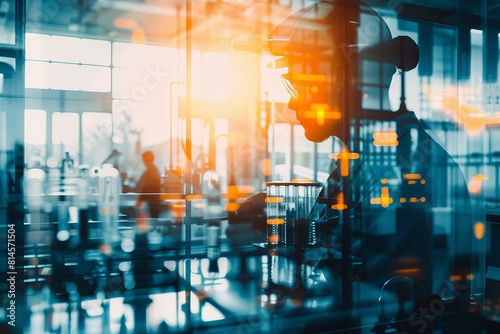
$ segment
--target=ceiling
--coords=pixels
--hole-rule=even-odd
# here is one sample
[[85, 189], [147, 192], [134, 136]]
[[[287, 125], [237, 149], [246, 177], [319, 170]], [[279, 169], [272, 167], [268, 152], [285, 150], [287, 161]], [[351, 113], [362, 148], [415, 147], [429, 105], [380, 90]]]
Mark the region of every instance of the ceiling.
[[[173, 46], [184, 46], [186, 39], [186, 25], [187, 19], [186, 2], [177, 0], [162, 1], [158, 0], [43, 0], [27, 0], [27, 31], [86, 37], [90, 36], [115, 41], [132, 41]], [[274, 26], [291, 13], [291, 8], [263, 1], [245, 0], [226, 1], [216, 0], [193, 0], [191, 7], [191, 33], [193, 44], [215, 48], [227, 46], [234, 37], [242, 35], [257, 35], [266, 36]]]
[[[40, 32], [72, 36], [101, 38], [113, 41], [132, 41], [171, 46], [184, 47], [187, 35], [186, 30], [187, 17], [186, 0], [26, 0], [26, 19], [28, 32]], [[236, 36], [249, 35], [267, 36], [273, 27], [293, 12], [301, 8], [304, 0], [287, 0], [292, 1], [284, 4], [285, 0], [191, 0], [191, 31], [192, 43], [198, 48], [222, 49], [227, 47]], [[500, 0], [412, 0], [365, 0], [375, 8], [392, 10], [403, 18], [435, 22], [450, 25], [465, 25], [479, 30], [486, 21], [480, 18], [488, 16], [490, 24], [500, 31]], [[15, 0], [0, 0], [0, 14], [4, 3], [14, 3]]]

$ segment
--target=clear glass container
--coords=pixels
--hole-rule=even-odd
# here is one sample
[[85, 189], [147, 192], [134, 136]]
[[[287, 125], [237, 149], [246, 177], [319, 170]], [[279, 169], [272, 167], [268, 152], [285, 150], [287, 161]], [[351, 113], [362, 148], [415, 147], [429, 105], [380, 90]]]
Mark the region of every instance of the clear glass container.
[[101, 223], [101, 230], [104, 243], [108, 245], [114, 245], [118, 243], [119, 239], [118, 225], [119, 205], [119, 195], [121, 191], [121, 185], [119, 171], [110, 164], [105, 164], [99, 172], [98, 177], [98, 193], [97, 200], [99, 219]]
[[266, 199], [267, 219], [267, 240], [268, 246], [293, 246], [304, 247], [316, 244], [316, 221], [307, 221], [319, 191], [320, 184], [313, 182], [267, 182], [266, 187], [267, 195]]

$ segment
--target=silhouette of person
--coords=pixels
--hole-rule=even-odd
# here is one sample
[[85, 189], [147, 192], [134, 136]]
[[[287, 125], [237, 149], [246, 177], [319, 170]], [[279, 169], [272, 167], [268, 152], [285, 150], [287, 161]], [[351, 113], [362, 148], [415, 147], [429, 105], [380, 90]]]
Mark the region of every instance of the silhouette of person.
[[[424, 288], [428, 296], [436, 294], [443, 298], [452, 297], [461, 302], [453, 304], [463, 312], [468, 303], [470, 282], [466, 278], [471, 269], [471, 230], [469, 197], [463, 173], [451, 157], [424, 129], [414, 112], [407, 111], [404, 92], [405, 84], [404, 73], [418, 66], [419, 48], [409, 36], [392, 37], [387, 24], [372, 8], [360, 1], [333, 0], [318, 2], [299, 11], [286, 19], [271, 32], [268, 42], [269, 49], [276, 57], [273, 68], [287, 68], [288, 72], [281, 77], [291, 97], [287, 107], [295, 111], [297, 120], [303, 128], [305, 137], [312, 142], [321, 142], [331, 137], [338, 139], [343, 147], [336, 155], [337, 160], [309, 216], [319, 218], [321, 235], [319, 246], [329, 249], [331, 254], [338, 251], [344, 258], [342, 275], [347, 275], [338, 291], [355, 306], [377, 301], [379, 296], [373, 289], [381, 289], [384, 283], [397, 276], [407, 276]], [[398, 111], [391, 111], [389, 91], [392, 80], [401, 79], [401, 99]], [[349, 255], [362, 258], [364, 272], [354, 275]], [[450, 277], [455, 278], [451, 283], [461, 293], [455, 294], [445, 287], [450, 281]], [[391, 127], [392, 131], [372, 130]], [[360, 287], [352, 290], [351, 284]]]
[[142, 159], [146, 169], [141, 176], [135, 187], [135, 191], [142, 194], [138, 196], [137, 205], [138, 208], [142, 208], [144, 203], [148, 204], [149, 213], [151, 218], [158, 218], [160, 211], [160, 206], [161, 178], [160, 173], [154, 162], [155, 157], [153, 151], [146, 151], [142, 153]]

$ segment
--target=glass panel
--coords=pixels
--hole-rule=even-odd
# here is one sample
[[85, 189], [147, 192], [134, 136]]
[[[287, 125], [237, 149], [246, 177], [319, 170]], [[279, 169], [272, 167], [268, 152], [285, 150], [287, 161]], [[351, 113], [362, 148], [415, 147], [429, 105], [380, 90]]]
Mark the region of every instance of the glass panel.
[[98, 65], [102, 65], [109, 66], [111, 63], [111, 44], [109, 41], [99, 40], [85, 39], [81, 39], [80, 43], [81, 47], [81, 51], [80, 58], [82, 64]]
[[71, 90], [80, 90], [80, 65], [57, 63], [50, 63], [50, 89]]
[[50, 60], [50, 37], [49, 35], [30, 33], [26, 33], [26, 59], [35, 60], [42, 60], [46, 61]]
[[60, 36], [50, 36], [50, 60], [59, 62], [80, 63], [80, 40], [79, 38]]
[[16, 5], [15, 0], [2, 0], [0, 3], [0, 25], [2, 33], [0, 35], [0, 44], [7, 44], [14, 45], [16, 42], [16, 29], [15, 25]]
[[113, 111], [116, 113], [127, 113], [127, 118], [128, 128], [141, 134], [141, 140], [144, 145], [149, 145], [158, 144], [168, 138], [169, 132], [165, 130], [169, 123], [169, 116], [167, 112], [169, 103], [168, 96], [165, 92], [169, 91], [169, 82], [160, 78], [157, 82], [151, 73], [146, 69], [141, 69], [121, 68], [113, 67], [113, 96], [115, 99], [113, 102]]
[[230, 63], [230, 59], [228, 54], [209, 52], [205, 52], [202, 56], [201, 70], [203, 95], [206, 98], [217, 100], [226, 100], [230, 97], [234, 79], [231, 73]]
[[26, 88], [33, 88], [48, 89], [50, 86], [50, 77], [51, 79], [50, 71], [50, 67], [48, 62], [34, 61], [27, 60], [25, 63], [25, 84]]
[[177, 69], [177, 50], [173, 48], [148, 45], [115, 42], [113, 45], [113, 65], [118, 67], [141, 68], [149, 67], [150, 69], [158, 71], [166, 68], [171, 69]]
[[26, 155], [25, 159], [28, 168], [45, 166], [46, 156], [46, 139], [47, 135], [46, 130], [46, 112], [43, 110], [25, 110], [25, 145]]
[[84, 91], [99, 92], [111, 92], [111, 67], [106, 67], [94, 66], [80, 65], [80, 90]]
[[[92, 166], [99, 166], [108, 156], [112, 150], [112, 144], [111, 140], [112, 132], [112, 115], [105, 113], [98, 113], [86, 112], [82, 114], [82, 135], [83, 157], [82, 163]], [[109, 163], [118, 164], [119, 160], [109, 161]], [[120, 159], [120, 161], [125, 161], [125, 159]]]
[[[133, 89], [136, 83], [141, 81], [139, 80], [144, 76], [144, 71], [137, 69], [127, 68], [123, 68], [114, 66], [112, 70], [112, 92], [113, 98], [126, 100], [143, 98], [141, 92], [143, 91], [140, 85], [137, 89]], [[133, 103], [130, 103], [127, 109], [129, 109], [137, 104]]]
[[52, 149], [53, 155], [59, 162], [64, 156], [65, 152], [69, 152], [72, 158], [76, 161], [78, 160], [79, 152], [79, 135], [80, 131], [79, 126], [79, 115], [75, 113], [64, 113], [56, 112], [52, 114]]

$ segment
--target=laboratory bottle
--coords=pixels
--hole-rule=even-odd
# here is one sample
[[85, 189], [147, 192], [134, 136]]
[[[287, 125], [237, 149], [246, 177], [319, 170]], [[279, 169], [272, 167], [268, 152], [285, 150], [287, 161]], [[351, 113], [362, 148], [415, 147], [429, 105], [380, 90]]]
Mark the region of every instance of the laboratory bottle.
[[101, 223], [101, 229], [103, 241], [106, 245], [112, 246], [116, 246], [119, 240], [118, 222], [119, 210], [119, 197], [121, 190], [121, 185], [119, 171], [110, 164], [105, 164], [99, 172], [98, 177], [98, 191], [97, 200], [99, 219]]
[[78, 187], [77, 191], [76, 202], [78, 209], [79, 234], [80, 240], [80, 245], [84, 246], [87, 244], [89, 236], [89, 219], [88, 215], [89, 203], [89, 195], [90, 189], [89, 184], [88, 165], [80, 165], [80, 175], [77, 184]]

